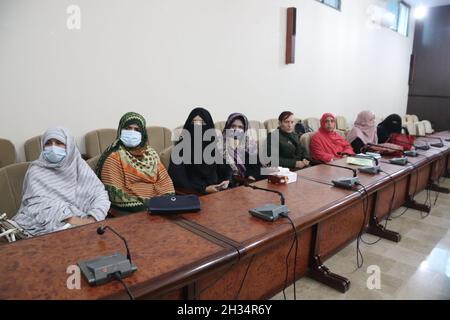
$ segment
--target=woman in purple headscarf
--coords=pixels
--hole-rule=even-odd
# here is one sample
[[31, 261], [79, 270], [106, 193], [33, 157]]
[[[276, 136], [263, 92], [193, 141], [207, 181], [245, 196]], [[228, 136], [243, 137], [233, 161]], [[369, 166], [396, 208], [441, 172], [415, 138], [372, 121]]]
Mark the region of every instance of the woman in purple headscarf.
[[240, 113], [234, 113], [229, 116], [224, 128], [223, 133], [224, 161], [231, 167], [233, 178], [231, 180], [231, 186], [239, 185], [239, 178], [244, 179], [257, 180], [261, 179], [260, 171], [261, 167], [258, 159], [257, 144], [255, 140], [251, 138], [251, 135], [249, 131], [249, 122], [246, 116]]
[[355, 153], [360, 153], [365, 146], [369, 143], [376, 144], [378, 143], [377, 130], [375, 123], [375, 115], [370, 111], [361, 111], [358, 115], [355, 121], [354, 126], [351, 130], [347, 135], [347, 140], [351, 145]]

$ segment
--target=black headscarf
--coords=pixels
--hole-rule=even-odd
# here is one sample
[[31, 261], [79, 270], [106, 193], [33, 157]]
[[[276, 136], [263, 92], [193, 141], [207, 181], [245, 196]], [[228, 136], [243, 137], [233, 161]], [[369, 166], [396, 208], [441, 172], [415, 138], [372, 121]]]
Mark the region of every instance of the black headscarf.
[[[202, 155], [202, 163], [198, 164], [194, 164], [194, 127], [192, 121], [196, 116], [200, 116], [205, 123], [202, 127], [202, 139], [201, 143], [202, 147], [202, 153], [208, 145], [215, 141], [217, 142], [217, 136], [214, 135], [211, 141], [203, 141], [203, 135], [208, 129], [215, 129], [213, 120], [209, 112], [203, 108], [195, 108], [190, 113], [184, 125], [183, 129], [189, 132], [191, 139], [191, 163], [184, 163], [180, 165], [176, 165], [171, 161], [169, 168], [169, 173], [176, 187], [191, 189], [193, 189], [198, 192], [203, 192], [206, 187], [210, 185], [214, 185], [219, 183], [218, 166], [216, 163], [210, 164], [205, 163]], [[181, 142], [182, 138], [181, 137], [177, 144]], [[213, 152], [212, 157], [216, 156]], [[180, 155], [182, 157], [182, 151]]]
[[377, 130], [378, 139], [379, 143], [385, 143], [390, 137], [392, 133], [401, 133], [402, 129], [402, 121], [401, 117], [397, 114], [391, 114], [383, 121], [378, 125]]

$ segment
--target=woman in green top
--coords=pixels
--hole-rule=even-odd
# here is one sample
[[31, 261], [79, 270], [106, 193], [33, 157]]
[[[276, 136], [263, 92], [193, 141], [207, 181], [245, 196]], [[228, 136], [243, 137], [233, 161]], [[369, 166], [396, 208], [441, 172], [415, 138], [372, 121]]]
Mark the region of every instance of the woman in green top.
[[[279, 165], [282, 167], [286, 167], [292, 169], [302, 169], [308, 166], [310, 162], [303, 147], [299, 141], [299, 135], [295, 131], [295, 122], [294, 115], [291, 111], [286, 111], [281, 113], [278, 119], [279, 121], [279, 126], [277, 130], [279, 131]], [[268, 155], [270, 156], [272, 148], [271, 143], [271, 137], [272, 133], [268, 133], [267, 144]]]

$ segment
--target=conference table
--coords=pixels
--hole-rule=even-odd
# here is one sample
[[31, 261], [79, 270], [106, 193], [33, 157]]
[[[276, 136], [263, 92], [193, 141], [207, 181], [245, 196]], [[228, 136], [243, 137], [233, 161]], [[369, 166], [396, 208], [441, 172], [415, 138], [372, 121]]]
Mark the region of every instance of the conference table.
[[[98, 235], [96, 229], [100, 226], [110, 226], [128, 240], [133, 262], [139, 270], [123, 280], [137, 299], [268, 299], [301, 277], [308, 276], [342, 292], [350, 289], [350, 281], [326, 267], [326, 261], [365, 232], [393, 241], [401, 241], [401, 235], [394, 230], [388, 230], [382, 223], [397, 208], [404, 206], [428, 212], [432, 209], [426, 204], [417, 203], [413, 198], [418, 192], [427, 189], [448, 193], [448, 189], [439, 186], [439, 179], [450, 174], [450, 143], [444, 140], [444, 147], [418, 151], [419, 157], [408, 157], [409, 163], [403, 166], [391, 164], [385, 156], [379, 162], [382, 172], [375, 175], [358, 173], [361, 185], [351, 189], [336, 188], [331, 182], [335, 178], [353, 176], [352, 170], [322, 164], [297, 171], [297, 182], [281, 185], [260, 181], [253, 185], [282, 192], [289, 210], [289, 219], [281, 218], [273, 222], [264, 221], [249, 214], [249, 210], [267, 203], [278, 204], [281, 198], [274, 193], [249, 188], [244, 186], [201, 197], [201, 212], [161, 216], [143, 212], [125, 215], [100, 222], [53, 233], [0, 246], [0, 299], [128, 299], [127, 293], [119, 282], [113, 281], [101, 286], [90, 286], [82, 276], [78, 288], [70, 285], [72, 274], [69, 269], [80, 261], [125, 250], [122, 240], [107, 230], [103, 235]], [[450, 139], [450, 132], [440, 132], [427, 137], [418, 137], [417, 141], [437, 142], [434, 138]], [[346, 159], [339, 159], [332, 164], [354, 169], [358, 167], [347, 164]]]

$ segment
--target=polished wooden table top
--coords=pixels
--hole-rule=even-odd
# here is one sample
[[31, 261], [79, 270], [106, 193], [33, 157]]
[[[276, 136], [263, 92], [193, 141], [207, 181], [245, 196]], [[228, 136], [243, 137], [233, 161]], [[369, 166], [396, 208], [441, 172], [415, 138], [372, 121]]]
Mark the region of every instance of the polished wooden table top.
[[237, 251], [229, 246], [224, 247], [207, 240], [164, 218], [143, 213], [139, 213], [54, 233], [1, 246], [0, 251], [0, 299], [87, 299], [110, 298], [127, 298], [122, 286], [116, 281], [97, 287], [90, 287], [83, 278], [81, 282], [81, 290], [67, 290], [66, 282], [69, 275], [66, 271], [69, 265], [75, 265], [78, 261], [118, 252], [125, 252], [124, 242], [109, 230], [100, 236], [95, 231], [101, 225], [109, 225], [128, 240], [132, 258], [138, 269], [131, 277], [123, 279], [129, 286], [133, 286], [133, 293], [138, 296], [145, 292], [162, 289], [169, 284], [173, 286], [175, 281], [181, 282], [211, 267], [237, 260]]

